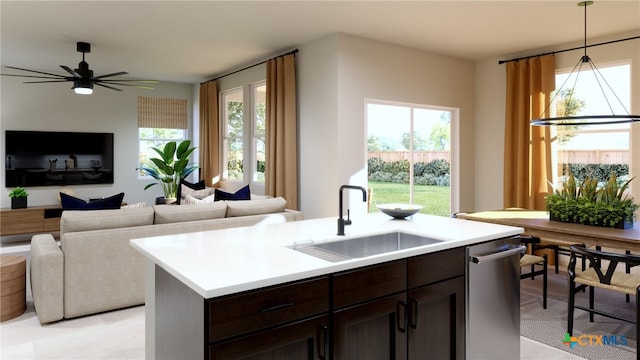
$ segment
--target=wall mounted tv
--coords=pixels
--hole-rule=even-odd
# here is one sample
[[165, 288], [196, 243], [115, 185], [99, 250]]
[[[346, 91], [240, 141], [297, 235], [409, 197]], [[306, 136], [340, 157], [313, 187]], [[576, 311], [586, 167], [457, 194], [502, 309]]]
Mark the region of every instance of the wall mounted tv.
[[5, 130], [5, 164], [6, 168], [5, 187], [53, 186], [70, 185], [112, 184], [114, 178], [113, 133], [70, 132], [28, 131]]

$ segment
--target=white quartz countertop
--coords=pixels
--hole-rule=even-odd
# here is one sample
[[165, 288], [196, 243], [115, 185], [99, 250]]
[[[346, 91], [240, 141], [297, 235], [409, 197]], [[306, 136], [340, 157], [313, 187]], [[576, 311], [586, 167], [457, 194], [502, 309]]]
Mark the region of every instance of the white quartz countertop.
[[[135, 239], [130, 241], [131, 245], [151, 261], [184, 283], [204, 298], [211, 298], [355, 268], [477, 243], [498, 238], [516, 235], [523, 232], [522, 228], [451, 218], [418, 214], [406, 220], [395, 220], [383, 214], [370, 214], [353, 220], [353, 224], [345, 227], [346, 236], [337, 236], [337, 217], [280, 223], [277, 215], [255, 226]], [[436, 243], [382, 254], [336, 262], [327, 261], [294, 250], [290, 247], [296, 242], [307, 242], [311, 240], [317, 243], [392, 232], [402, 232], [442, 240]]]

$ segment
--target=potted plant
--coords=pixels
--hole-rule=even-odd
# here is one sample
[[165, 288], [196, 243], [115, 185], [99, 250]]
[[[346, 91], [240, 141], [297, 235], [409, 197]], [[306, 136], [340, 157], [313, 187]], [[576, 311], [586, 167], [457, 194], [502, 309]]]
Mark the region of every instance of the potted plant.
[[153, 177], [157, 182], [146, 185], [144, 191], [157, 184], [161, 184], [164, 195], [164, 199], [157, 199], [157, 203], [164, 203], [168, 204], [176, 201], [177, 193], [181, 180], [199, 167], [194, 165], [189, 165], [189, 157], [195, 148], [190, 146], [191, 140], [184, 140], [178, 145], [175, 141], [167, 142], [162, 149], [158, 148], [152, 148], [160, 157], [149, 159], [153, 163], [148, 166], [143, 166], [137, 169], [144, 174]]
[[553, 193], [546, 196], [546, 207], [549, 212], [550, 220], [577, 223], [588, 225], [627, 229], [633, 227], [635, 213], [639, 207], [629, 196], [625, 195], [632, 178], [623, 183], [619, 184], [615, 173], [612, 173], [605, 184], [599, 188], [597, 179], [589, 177], [585, 178], [579, 186], [572, 173], [559, 189], [555, 189]]
[[21, 187], [18, 187], [14, 189], [9, 193], [9, 197], [11, 198], [11, 208], [14, 209], [27, 208], [27, 198], [29, 194], [28, 193], [25, 188]]

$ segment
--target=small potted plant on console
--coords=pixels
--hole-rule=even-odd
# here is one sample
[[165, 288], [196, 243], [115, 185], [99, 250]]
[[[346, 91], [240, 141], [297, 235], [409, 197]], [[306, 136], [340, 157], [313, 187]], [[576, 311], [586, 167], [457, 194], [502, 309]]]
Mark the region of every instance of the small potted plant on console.
[[27, 208], [27, 202], [28, 192], [22, 187], [18, 187], [14, 189], [9, 193], [9, 197], [11, 198], [11, 208], [14, 209]]

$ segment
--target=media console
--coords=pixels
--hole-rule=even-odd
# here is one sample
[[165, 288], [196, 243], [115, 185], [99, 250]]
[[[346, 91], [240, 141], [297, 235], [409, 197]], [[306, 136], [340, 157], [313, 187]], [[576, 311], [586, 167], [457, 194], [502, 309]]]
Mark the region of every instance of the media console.
[[19, 209], [4, 208], [0, 209], [0, 236], [24, 234], [48, 232], [56, 232], [60, 230], [60, 217], [62, 213], [62, 208], [58, 205], [51, 205], [47, 206], [36, 206]]

